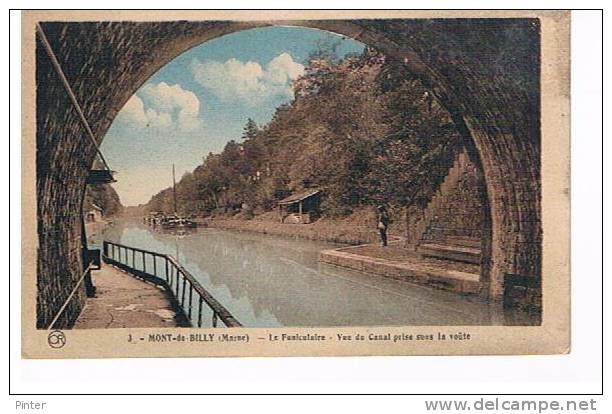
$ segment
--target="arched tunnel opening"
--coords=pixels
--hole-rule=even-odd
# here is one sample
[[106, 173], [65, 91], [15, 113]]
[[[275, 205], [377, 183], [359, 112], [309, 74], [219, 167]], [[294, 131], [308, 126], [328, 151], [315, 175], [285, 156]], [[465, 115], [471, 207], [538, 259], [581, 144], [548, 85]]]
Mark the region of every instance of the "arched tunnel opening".
[[[40, 22], [42, 28], [96, 138], [96, 144], [85, 140], [82, 121], [37, 36], [37, 177], [38, 219], [37, 324], [42, 329], [53, 319], [83, 273], [84, 234], [82, 208], [86, 185], [97, 150], [116, 116], [138, 89], [163, 66], [187, 50], [222, 35], [259, 27], [286, 25], [319, 29], [343, 35], [368, 45], [403, 66], [407, 75], [419, 82], [433, 101], [447, 112], [460, 136], [464, 152], [462, 168], [471, 168], [484, 185], [477, 186], [482, 203], [480, 281], [480, 296], [500, 303], [507, 297], [520, 306], [541, 309], [541, 252], [539, 90], [539, 23], [537, 19], [499, 19], [433, 20], [302, 21], [298, 22], [167, 22], [149, 23], [119, 22], [97, 23]], [[68, 305], [57, 326], [70, 327], [82, 308], [86, 294], [84, 286]], [[78, 55], [74, 50], [86, 43], [92, 52]], [[413, 214], [407, 219], [408, 227], [423, 221]], [[418, 233], [434, 232], [445, 225], [431, 225]]]

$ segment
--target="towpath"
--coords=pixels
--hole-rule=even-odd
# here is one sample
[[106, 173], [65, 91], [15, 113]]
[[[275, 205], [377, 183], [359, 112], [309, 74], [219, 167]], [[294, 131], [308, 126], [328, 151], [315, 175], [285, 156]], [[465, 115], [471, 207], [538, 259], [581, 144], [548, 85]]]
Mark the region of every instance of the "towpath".
[[175, 311], [168, 293], [159, 287], [136, 278], [108, 264], [104, 264], [101, 270], [92, 272], [93, 283], [96, 287], [96, 297], [87, 299], [86, 304], [75, 324], [74, 329], [111, 328], [177, 327], [186, 325], [185, 320]]

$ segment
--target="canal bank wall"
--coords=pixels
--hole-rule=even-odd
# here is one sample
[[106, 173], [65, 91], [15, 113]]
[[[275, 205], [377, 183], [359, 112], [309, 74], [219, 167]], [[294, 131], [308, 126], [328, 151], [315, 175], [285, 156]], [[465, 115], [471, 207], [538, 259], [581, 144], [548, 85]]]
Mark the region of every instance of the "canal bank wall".
[[278, 222], [259, 220], [224, 219], [218, 218], [208, 219], [200, 223], [209, 227], [227, 230], [242, 231], [252, 232], [277, 236], [293, 237], [305, 239], [352, 245], [358, 245], [378, 242], [378, 233], [374, 227], [358, 226], [349, 225], [329, 219], [323, 219], [311, 224], [282, 224]]
[[455, 265], [438, 263], [434, 260], [430, 260], [414, 255], [405, 254], [404, 256], [399, 256], [394, 260], [378, 257], [374, 254], [367, 255], [361, 252], [359, 248], [371, 246], [356, 246], [343, 248], [324, 250], [319, 254], [319, 260], [323, 263], [380, 276], [463, 294], [477, 294], [480, 290], [479, 274], [473, 269], [468, 269]]

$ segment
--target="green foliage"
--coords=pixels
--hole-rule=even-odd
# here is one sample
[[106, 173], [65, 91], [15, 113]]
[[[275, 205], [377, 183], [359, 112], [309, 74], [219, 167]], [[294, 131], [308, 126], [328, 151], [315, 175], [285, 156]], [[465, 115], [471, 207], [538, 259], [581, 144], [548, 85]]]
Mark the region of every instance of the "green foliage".
[[[313, 55], [304, 76], [294, 82], [295, 100], [278, 108], [270, 123], [260, 127], [251, 118], [247, 121], [240, 142], [230, 141], [220, 154], [209, 154], [193, 172], [184, 176], [177, 185], [178, 211], [188, 214], [230, 213], [260, 211], [274, 208], [278, 200], [306, 187], [319, 186], [324, 192], [322, 207], [326, 215], [343, 216], [360, 206], [384, 203], [399, 206], [426, 204], [445, 176], [462, 144], [461, 139], [448, 114], [418, 80], [411, 79], [401, 63], [386, 61], [384, 57], [369, 49], [361, 55], [336, 60], [334, 45], [327, 45]], [[155, 195], [147, 205], [149, 211], [172, 211], [172, 188]]]
[[121, 213], [123, 209], [119, 196], [111, 185], [107, 184], [96, 184], [92, 185], [87, 185], [85, 196], [83, 203], [83, 211], [89, 211], [92, 209], [94, 204], [102, 209], [103, 214], [105, 217], [117, 215]]

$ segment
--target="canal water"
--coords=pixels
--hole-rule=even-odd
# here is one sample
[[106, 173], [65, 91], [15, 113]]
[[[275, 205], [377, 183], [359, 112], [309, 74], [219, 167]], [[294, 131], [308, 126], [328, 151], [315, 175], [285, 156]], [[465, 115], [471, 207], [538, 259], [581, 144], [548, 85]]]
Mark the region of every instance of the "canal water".
[[199, 228], [188, 234], [180, 235], [158, 231], [136, 220], [116, 222], [105, 230], [104, 238], [110, 241], [175, 256], [211, 294], [227, 308], [244, 326], [255, 327], [389, 326], [394, 325], [478, 325], [531, 324], [526, 316], [504, 313], [500, 307], [457, 294], [372, 275], [347, 270], [318, 262], [318, 255], [321, 250], [337, 247], [333, 244], [252, 233], [229, 231], [210, 228]]

